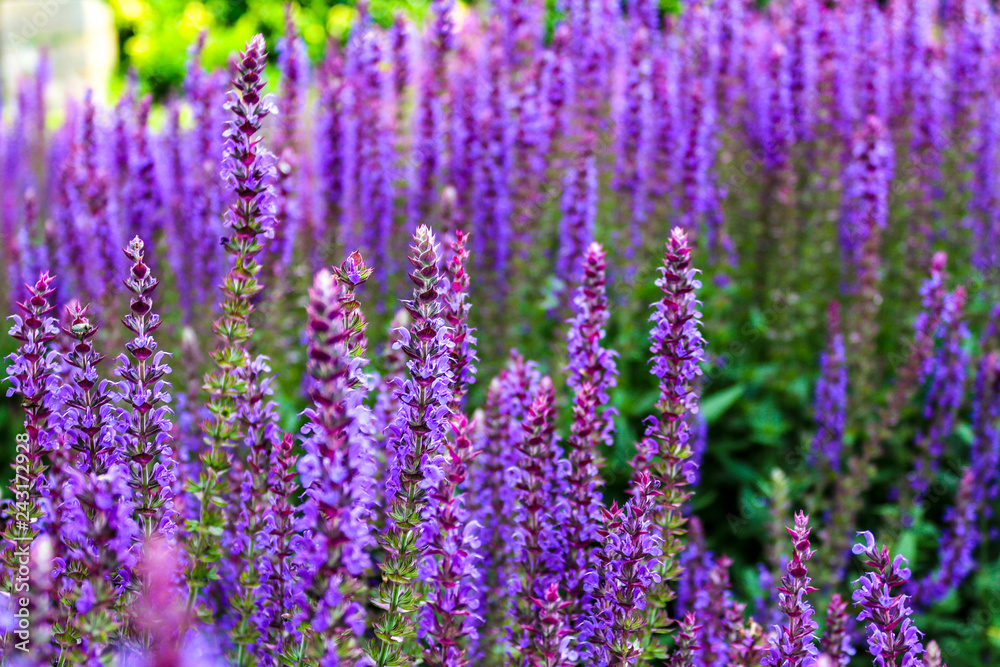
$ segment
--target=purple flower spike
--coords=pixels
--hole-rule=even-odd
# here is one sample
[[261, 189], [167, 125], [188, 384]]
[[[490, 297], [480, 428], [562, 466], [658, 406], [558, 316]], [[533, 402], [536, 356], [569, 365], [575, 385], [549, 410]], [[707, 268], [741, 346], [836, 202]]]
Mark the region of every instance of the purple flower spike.
[[814, 409], [817, 428], [811, 447], [811, 458], [822, 461], [837, 473], [842, 467], [841, 454], [846, 421], [848, 377], [843, 334], [840, 329], [840, 310], [838, 302], [832, 302], [829, 307], [827, 348], [820, 356], [820, 376], [817, 382]]
[[[863, 608], [857, 621], [869, 621], [867, 628], [869, 653], [878, 667], [919, 667], [921, 663], [920, 656], [924, 650], [920, 641], [922, 634], [909, 618], [912, 612], [908, 605], [909, 597], [906, 593], [893, 597], [892, 590], [907, 583], [910, 578], [907, 560], [901, 555], [892, 560], [888, 547], [878, 548], [871, 532], [858, 532], [865, 542], [855, 544], [852, 549], [853, 554], [864, 557], [864, 564], [873, 571], [863, 575], [854, 582], [858, 585], [852, 596], [852, 600]], [[902, 656], [902, 663], [896, 662]]]
[[602, 508], [599, 447], [613, 445], [615, 410], [606, 407], [610, 400], [607, 390], [615, 385], [617, 373], [615, 352], [602, 347], [608, 315], [605, 278], [606, 252], [596, 243], [590, 245], [585, 256], [583, 276], [575, 298], [576, 316], [569, 321], [568, 344], [569, 351], [568, 384], [575, 392], [571, 433], [569, 440], [571, 469], [569, 475], [569, 520], [564, 532], [570, 548], [566, 568], [566, 586], [571, 592], [572, 615], [581, 614], [584, 575], [595, 566], [597, 528], [601, 525]]
[[685, 520], [680, 509], [689, 496], [687, 491], [690, 426], [685, 416], [698, 410], [698, 396], [693, 390], [694, 379], [701, 373], [700, 364], [704, 354], [704, 340], [701, 333], [701, 315], [695, 291], [700, 287], [697, 269], [692, 268], [686, 232], [675, 227], [667, 244], [661, 276], [656, 283], [664, 296], [653, 305], [651, 341], [652, 372], [659, 382], [660, 398], [657, 406], [660, 416], [647, 418], [646, 438], [652, 459], [650, 465], [651, 473], [661, 483], [655, 522], [663, 540], [659, 569], [660, 581], [650, 592], [650, 629], [667, 622], [662, 616], [665, 605], [675, 596], [667, 582], [678, 578], [682, 571], [676, 559], [683, 549], [680, 538]]
[[19, 395], [25, 415], [24, 422], [25, 434], [19, 438], [14, 463], [21, 468], [9, 487], [14, 501], [11, 507], [16, 520], [7, 522], [3, 537], [3, 549], [0, 555], [4, 573], [3, 593], [16, 600], [14, 574], [21, 565], [18, 551], [27, 551], [47, 522], [43, 504], [50, 493], [46, 472], [48, 467], [47, 454], [53, 447], [53, 434], [49, 427], [55, 401], [57, 360], [49, 345], [56, 338], [58, 327], [50, 300], [54, 292], [53, 279], [48, 273], [42, 273], [35, 284], [28, 287], [28, 297], [17, 305], [22, 314], [12, 316], [13, 325], [8, 333], [20, 343], [16, 352], [8, 357], [7, 380], [11, 385], [6, 392], [8, 396]]
[[845, 190], [840, 232], [840, 239], [844, 262], [844, 275], [850, 290], [861, 294], [870, 302], [877, 284], [882, 233], [888, 222], [888, 209], [889, 186], [892, 177], [893, 149], [883, 123], [877, 116], [869, 116], [855, 139], [848, 163], [845, 168]]
[[944, 517], [947, 526], [943, 531], [940, 543], [939, 562], [935, 570], [917, 583], [913, 596], [919, 606], [924, 607], [939, 601], [958, 586], [977, 569], [974, 553], [982, 538], [978, 524], [980, 509], [975, 500], [977, 476], [972, 469], [967, 469], [961, 479], [955, 503], [952, 507], [946, 509]]
[[464, 494], [458, 490], [466, 484], [468, 467], [477, 454], [471, 436], [471, 428], [466, 417], [460, 414], [452, 419], [453, 439], [447, 443], [443, 478], [434, 490], [430, 492], [427, 516], [423, 525], [425, 549], [429, 562], [425, 564], [431, 589], [420, 630], [429, 646], [423, 650], [424, 663], [432, 667], [465, 667], [470, 664], [467, 652], [468, 641], [477, 639], [477, 628], [483, 619], [478, 614], [479, 554], [478, 524], [470, 520]]
[[652, 528], [659, 482], [643, 471], [634, 479], [635, 494], [622, 509], [615, 502], [604, 514], [605, 527], [600, 530], [602, 549], [598, 556], [599, 566], [598, 571], [603, 581], [598, 591], [598, 612], [590, 629], [596, 649], [596, 657], [600, 664], [622, 667], [637, 664], [644, 651], [639, 639], [646, 622], [647, 593], [660, 580], [659, 563], [661, 537]]
[[355, 660], [361, 658], [360, 635], [365, 590], [360, 577], [370, 566], [369, 551], [373, 545], [368, 522], [370, 511], [372, 464], [371, 451], [366, 435], [359, 427], [366, 414], [354, 389], [354, 363], [350, 354], [351, 332], [345, 327], [344, 288], [330, 271], [322, 270], [315, 276], [307, 307], [309, 346], [307, 369], [312, 381], [308, 390], [312, 405], [304, 414], [309, 421], [303, 430], [303, 455], [298, 464], [304, 497], [299, 528], [302, 536], [293, 541], [301, 590], [293, 595], [300, 606], [297, 623], [300, 631], [312, 628], [325, 638], [328, 659]]
[[66, 308], [70, 326], [64, 331], [77, 341], [64, 361], [77, 370], [74, 377], [75, 389], [66, 400], [66, 411], [64, 415], [64, 428], [74, 436], [69, 439], [71, 448], [80, 453], [77, 468], [83, 472], [92, 472], [99, 475], [106, 473], [111, 465], [119, 460], [116, 416], [112, 408], [113, 395], [108, 381], [100, 378], [97, 368], [105, 357], [95, 350], [93, 339], [99, 328], [88, 319], [87, 308], [77, 302]]
[[216, 369], [204, 378], [209, 400], [206, 406], [210, 417], [201, 425], [208, 448], [201, 454], [203, 473], [189, 485], [200, 505], [200, 517], [185, 545], [189, 556], [185, 574], [194, 600], [216, 575], [216, 565], [222, 556], [219, 535], [226, 519], [223, 509], [229, 490], [229, 474], [232, 464], [231, 448], [241, 440], [239, 420], [240, 398], [248, 393], [243, 372], [251, 361], [247, 346], [254, 330], [248, 321], [255, 308], [253, 301], [264, 287], [256, 278], [262, 268], [255, 258], [263, 251], [263, 238], [272, 238], [275, 224], [273, 186], [275, 174], [274, 157], [263, 146], [258, 135], [264, 118], [273, 111], [270, 96], [260, 96], [266, 82], [261, 78], [267, 61], [264, 38], [257, 34], [247, 44], [236, 67], [233, 87], [225, 106], [231, 117], [227, 122], [222, 176], [235, 199], [225, 212], [224, 221], [231, 234], [223, 240], [223, 246], [232, 259], [231, 267], [222, 284], [224, 299], [221, 316], [213, 326], [220, 343], [213, 354]]
[[285, 34], [278, 44], [278, 66], [281, 73], [282, 112], [278, 117], [277, 135], [275, 145], [281, 163], [275, 181], [275, 198], [276, 218], [282, 222], [275, 230], [274, 238], [270, 245], [275, 255], [273, 265], [276, 273], [287, 270], [292, 260], [292, 254], [300, 228], [308, 229], [304, 226], [304, 213], [308, 206], [300, 186], [304, 178], [304, 156], [299, 153], [299, 146], [303, 145], [302, 129], [305, 112], [309, 72], [308, 58], [305, 44], [298, 34], [292, 16], [291, 5], [286, 5]]
[[470, 277], [466, 269], [469, 252], [467, 248], [468, 234], [458, 229], [455, 234], [455, 239], [450, 248], [451, 258], [446, 268], [450, 289], [445, 298], [446, 304], [444, 318], [449, 330], [447, 334], [450, 346], [449, 362], [452, 384], [451, 388], [452, 398], [451, 411], [457, 413], [470, 384], [475, 381], [476, 371], [476, 340], [473, 329], [469, 327], [468, 320], [471, 304], [467, 302], [470, 283]]
[[390, 428], [390, 459], [386, 490], [390, 506], [388, 516], [392, 523], [378, 539], [388, 556], [379, 564], [383, 579], [381, 586], [371, 597], [372, 603], [385, 612], [373, 626], [377, 639], [367, 646], [368, 655], [381, 667], [409, 665], [401, 638], [414, 637], [417, 612], [423, 597], [414, 580], [423, 548], [418, 545], [417, 536], [427, 504], [427, 491], [444, 475], [441, 466], [449, 411], [451, 378], [448, 366], [448, 343], [443, 319], [445, 286], [440, 266], [440, 248], [430, 228], [422, 225], [416, 230], [410, 261], [413, 267], [410, 277], [415, 286], [412, 300], [403, 303], [412, 320], [411, 329], [402, 331], [399, 347], [408, 357], [409, 378], [400, 385], [397, 393], [402, 406]]
[[548, 587], [543, 598], [530, 597], [530, 602], [537, 608], [538, 622], [532, 629], [533, 635], [530, 643], [538, 649], [537, 655], [530, 658], [529, 667], [570, 667], [577, 662], [570, 659], [569, 645], [571, 640], [571, 631], [564, 626], [564, 610], [569, 604], [560, 598], [558, 583], [552, 582]]
[[551, 379], [546, 376], [542, 380], [523, 423], [524, 437], [517, 445], [520, 455], [513, 473], [515, 487], [520, 507], [514, 520], [516, 545], [515, 560], [518, 564], [518, 574], [510, 579], [508, 587], [510, 595], [518, 599], [512, 612], [513, 620], [520, 631], [516, 631], [517, 647], [522, 650], [525, 660], [539, 660], [544, 652], [544, 648], [533, 643], [536, 638], [527, 631], [537, 623], [538, 608], [530, 602], [530, 598], [543, 595], [551, 581], [551, 575], [547, 567], [547, 549], [554, 526], [552, 513], [546, 511], [549, 507], [549, 496], [547, 492], [546, 461], [555, 437], [555, 396]]
[[771, 640], [771, 648], [761, 664], [779, 667], [812, 667], [816, 662], [817, 649], [815, 643], [815, 635], [818, 625], [813, 618], [814, 609], [805, 597], [816, 590], [810, 585], [811, 580], [808, 574], [807, 562], [815, 552], [810, 548], [808, 518], [802, 511], [795, 515], [795, 527], [788, 529], [794, 548], [793, 556], [782, 579], [782, 584], [778, 589], [778, 607], [787, 618], [787, 624], [775, 627]]
[[688, 612], [680, 622], [677, 635], [677, 644], [670, 665], [677, 667], [693, 667], [696, 656], [701, 648], [697, 643], [697, 639], [702, 627], [696, 623], [696, 615], [692, 612]]
[[[113, 393], [109, 382], [99, 377], [97, 368], [103, 357], [95, 351], [92, 340], [98, 330], [87, 317], [87, 309], [76, 303], [67, 308], [68, 325], [64, 331], [76, 341], [64, 360], [76, 370], [68, 390], [62, 419], [69, 446], [79, 453], [75, 465], [67, 466], [67, 479], [60, 491], [62, 497], [58, 507], [59, 539], [66, 547], [66, 566], [62, 578], [66, 589], [62, 595], [57, 642], [71, 647], [63, 653], [74, 662], [99, 661], [114, 636], [121, 631], [122, 619], [117, 610], [122, 596], [130, 586], [139, 555], [136, 547], [142, 536], [135, 520], [130, 461], [122, 457], [121, 440], [128, 441], [131, 426], [128, 413], [112, 408]], [[66, 641], [74, 634], [89, 635], [91, 641], [76, 643]]]
[[848, 611], [848, 604], [840, 595], [835, 593], [831, 598], [827, 609], [826, 622], [826, 627], [821, 639], [822, 655], [830, 659], [830, 666], [846, 667], [855, 653], [850, 636], [849, 625], [852, 620]]
[[118, 386], [121, 397], [132, 408], [123, 455], [128, 460], [132, 483], [135, 490], [136, 518], [142, 529], [143, 538], [147, 540], [157, 532], [172, 540], [174, 530], [172, 489], [176, 467], [172, 457], [170, 410], [166, 405], [170, 400], [170, 385], [166, 378], [171, 369], [165, 363], [166, 353], [158, 350], [153, 334], [160, 325], [160, 316], [153, 311], [152, 294], [159, 283], [144, 262], [144, 243], [136, 236], [124, 250], [132, 265], [125, 285], [132, 294], [129, 312], [123, 320], [124, 325], [135, 337], [125, 345], [129, 354], [118, 357], [115, 373], [122, 379]]

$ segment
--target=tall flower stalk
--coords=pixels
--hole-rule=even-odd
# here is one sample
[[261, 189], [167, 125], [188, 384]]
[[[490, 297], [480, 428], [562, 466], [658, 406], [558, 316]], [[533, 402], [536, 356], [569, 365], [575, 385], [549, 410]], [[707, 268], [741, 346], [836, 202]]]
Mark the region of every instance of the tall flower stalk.
[[370, 599], [383, 613], [373, 626], [375, 638], [365, 649], [378, 667], [408, 665], [406, 645], [416, 635], [416, 612], [425, 599], [416, 582], [420, 558], [425, 550], [417, 543], [422, 516], [427, 503], [427, 461], [442, 455], [450, 398], [450, 375], [448, 367], [448, 348], [443, 325], [443, 276], [440, 268], [440, 249], [431, 230], [421, 225], [415, 233], [410, 260], [413, 267], [410, 277], [415, 286], [412, 299], [403, 303], [413, 322], [398, 344], [408, 357], [409, 377], [398, 389], [402, 406], [391, 428], [391, 458], [387, 485], [390, 507], [388, 518], [391, 524], [378, 539], [386, 554], [379, 566], [383, 580]]
[[[134, 491], [131, 487], [130, 460], [123, 456], [122, 441], [130, 426], [126, 413], [113, 407], [114, 392], [108, 380], [100, 378], [98, 368], [104, 357], [93, 346], [98, 327], [90, 322], [86, 308], [74, 303], [67, 308], [68, 326], [65, 331], [75, 342], [65, 361], [76, 370], [65, 404], [63, 418], [69, 446], [77, 452], [73, 465], [67, 466], [68, 482], [64, 487], [59, 512], [61, 516], [61, 541], [67, 546], [66, 565], [63, 580], [68, 589], [62, 600], [59, 621], [53, 625], [54, 640], [60, 645], [62, 659], [69, 661], [98, 660], [105, 655], [112, 640], [127, 624], [120, 608], [132, 582], [139, 555], [136, 545], [142, 535], [133, 515]], [[77, 639], [88, 633], [92, 640], [83, 644]]]
[[[372, 458], [369, 444], [359, 425], [363, 409], [354, 390], [354, 364], [350, 351], [352, 332], [345, 327], [345, 288], [328, 269], [316, 274], [307, 307], [309, 347], [307, 369], [310, 376], [309, 394], [312, 405], [305, 413], [308, 422], [303, 431], [303, 455], [298, 464], [304, 498], [297, 530], [302, 534], [291, 543], [298, 575], [295, 590], [290, 593], [297, 605], [294, 633], [304, 640], [314, 635], [322, 639], [317, 657], [328, 661], [361, 659], [362, 654], [365, 584], [362, 578], [371, 565], [369, 552], [374, 543], [368, 525], [371, 496]], [[295, 661], [308, 657], [292, 642], [286, 655]]]
[[831, 596], [826, 615], [826, 627], [821, 639], [821, 649], [822, 655], [827, 657], [833, 665], [843, 667], [848, 665], [855, 651], [852, 645], [852, 639], [849, 625], [852, 621], [848, 611], [848, 602], [842, 598], [840, 594], [835, 593]]
[[625, 506], [620, 508], [615, 504], [608, 510], [604, 510], [604, 526], [600, 531], [603, 544], [597, 557], [602, 583], [597, 592], [597, 615], [593, 622], [593, 643], [597, 646], [596, 656], [600, 664], [618, 667], [638, 664], [643, 652], [641, 637], [646, 621], [644, 610], [648, 603], [648, 591], [660, 581], [659, 560], [661, 538], [653, 528], [658, 482], [646, 472], [641, 472], [634, 481], [635, 493]]
[[815, 611], [806, 597], [817, 590], [811, 586], [807, 562], [815, 552], [810, 548], [808, 516], [801, 512], [795, 515], [795, 526], [787, 529], [794, 547], [792, 560], [788, 563], [786, 573], [783, 577], [778, 592], [778, 607], [787, 619], [787, 624], [775, 627], [771, 640], [771, 648], [761, 664], [783, 667], [808, 667], [815, 664], [817, 652], [815, 637], [818, 625], [813, 618]]
[[237, 419], [240, 398], [248, 391], [242, 371], [250, 361], [247, 345], [254, 331], [248, 320], [255, 309], [253, 299], [264, 287], [255, 278], [262, 269], [256, 258], [263, 250], [262, 238], [272, 238], [275, 225], [273, 188], [275, 159], [261, 144], [257, 135], [265, 117], [274, 111], [270, 98], [261, 95], [265, 82], [261, 77], [267, 61], [264, 38], [258, 34], [249, 41], [241, 55], [226, 108], [230, 112], [223, 162], [223, 177], [236, 199], [225, 212], [224, 221], [231, 234], [224, 239], [223, 247], [232, 258], [231, 268], [222, 285], [223, 294], [222, 316], [212, 325], [220, 343], [213, 355], [217, 368], [205, 377], [205, 387], [209, 395], [207, 406], [210, 416], [202, 425], [206, 449], [201, 456], [203, 470], [198, 479], [189, 483], [189, 491], [198, 501], [200, 508], [197, 521], [186, 544], [189, 556], [185, 574], [189, 590], [188, 610], [193, 609], [199, 595], [217, 575], [216, 563], [222, 556], [219, 536], [226, 523], [224, 508], [230, 489], [228, 476], [232, 463], [232, 449], [241, 436]]
[[520, 507], [514, 520], [516, 547], [515, 560], [518, 564], [518, 572], [508, 582], [508, 593], [514, 601], [511, 620], [515, 627], [515, 648], [521, 655], [521, 660], [533, 664], [541, 659], [543, 647], [533, 643], [537, 638], [528, 631], [538, 622], [538, 609], [530, 599], [544, 594], [551, 578], [547, 553], [554, 527], [552, 513], [545, 510], [550, 507], [549, 502], [546, 460], [553, 445], [555, 425], [555, 396], [551, 379], [544, 376], [523, 423], [524, 436], [517, 446], [520, 454], [513, 479]]
[[422, 652], [428, 666], [459, 667], [469, 664], [468, 642], [478, 638], [478, 627], [482, 621], [478, 608], [480, 576], [479, 527], [472, 519], [464, 489], [467, 485], [469, 466], [477, 455], [473, 426], [461, 411], [461, 402], [476, 371], [475, 338], [467, 322], [471, 305], [466, 301], [470, 279], [465, 267], [469, 252], [466, 248], [467, 235], [459, 229], [450, 248], [451, 256], [446, 266], [448, 289], [444, 297], [444, 319], [448, 326], [446, 336], [449, 346], [448, 363], [450, 371], [451, 429], [445, 444], [446, 452], [440, 462], [442, 477], [429, 493], [430, 506], [425, 519], [421, 541], [427, 552], [422, 572], [430, 590], [420, 629], [429, 645]]
[[125, 285], [132, 294], [129, 312], [122, 321], [135, 338], [125, 344], [128, 354], [119, 357], [116, 373], [121, 379], [119, 386], [121, 397], [131, 408], [131, 418], [128, 424], [124, 456], [128, 460], [132, 487], [135, 493], [135, 515], [145, 541], [157, 533], [172, 539], [174, 532], [172, 487], [175, 467], [172, 460], [170, 410], [166, 405], [170, 399], [170, 386], [165, 377], [171, 372], [165, 361], [167, 354], [159, 350], [153, 335], [160, 325], [160, 317], [153, 310], [152, 295], [159, 283], [144, 262], [144, 243], [136, 236], [124, 251], [132, 265]]
[[666, 631], [665, 607], [674, 596], [669, 583], [679, 577], [682, 569], [677, 559], [684, 546], [681, 541], [686, 520], [681, 509], [689, 494], [686, 490], [691, 431], [685, 415], [698, 410], [698, 397], [692, 388], [695, 378], [701, 373], [700, 364], [704, 354], [704, 340], [700, 330], [701, 320], [696, 293], [699, 287], [698, 270], [691, 266], [691, 252], [685, 231], [675, 227], [667, 243], [660, 277], [656, 283], [663, 295], [653, 306], [651, 341], [652, 372], [659, 382], [658, 417], [647, 417], [646, 438], [652, 448], [651, 474], [660, 484], [654, 522], [662, 540], [662, 555], [658, 567], [659, 582], [651, 586], [644, 635], [644, 658], [663, 654], [655, 635]]
[[597, 532], [602, 523], [603, 504], [600, 492], [600, 447], [613, 444], [615, 410], [609, 407], [609, 391], [615, 384], [617, 374], [616, 353], [602, 346], [609, 317], [606, 293], [606, 251], [597, 243], [589, 245], [584, 258], [583, 274], [575, 299], [576, 316], [571, 319], [568, 335], [568, 383], [574, 390], [573, 419], [569, 441], [569, 459], [571, 466], [568, 480], [571, 491], [567, 526], [563, 533], [570, 542], [565, 572], [565, 584], [572, 594], [567, 601], [571, 614], [579, 618], [583, 613], [584, 576], [596, 563], [599, 542]]
[[[35, 284], [28, 287], [28, 297], [16, 305], [22, 314], [12, 316], [13, 325], [8, 333], [19, 342], [18, 350], [8, 357], [7, 380], [11, 385], [7, 391], [8, 396], [19, 395], [24, 413], [24, 436], [18, 439], [14, 461], [16, 469], [10, 488], [14, 500], [12, 520], [6, 521], [2, 558], [4, 577], [3, 592], [9, 601], [11, 615], [20, 610], [13, 609], [15, 601], [21, 601], [16, 587], [25, 582], [29, 592], [32, 588], [30, 576], [22, 566], [29, 562], [33, 542], [46, 525], [49, 489], [46, 473], [48, 466], [48, 452], [54, 447], [50, 428], [56, 385], [56, 359], [49, 346], [58, 333], [57, 319], [52, 316], [54, 308], [50, 300], [54, 292], [54, 278], [43, 272]], [[23, 629], [15, 633], [5, 627], [0, 643], [5, 655], [14, 646], [29, 644], [29, 630]]]

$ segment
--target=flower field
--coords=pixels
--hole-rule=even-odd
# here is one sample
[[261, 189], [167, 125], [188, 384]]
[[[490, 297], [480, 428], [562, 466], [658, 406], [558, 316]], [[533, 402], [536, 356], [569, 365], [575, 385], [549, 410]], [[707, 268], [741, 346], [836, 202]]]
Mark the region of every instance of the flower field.
[[201, 66], [207, 35], [191, 46], [185, 87], [155, 102], [134, 78], [108, 107], [89, 95], [49, 109], [45, 60], [0, 113], [0, 302], [11, 315], [0, 429], [6, 489], [0, 509], [0, 663], [13, 665], [596, 666], [966, 667], [1000, 660], [1000, 167], [1000, 18], [986, 0], [777, 1], [700, 0], [669, 11], [648, 0], [508, 1], [470, 7], [434, 0], [424, 21], [375, 22], [362, 7], [348, 37], [311, 62], [289, 7], [283, 36], [251, 35], [223, 72]]

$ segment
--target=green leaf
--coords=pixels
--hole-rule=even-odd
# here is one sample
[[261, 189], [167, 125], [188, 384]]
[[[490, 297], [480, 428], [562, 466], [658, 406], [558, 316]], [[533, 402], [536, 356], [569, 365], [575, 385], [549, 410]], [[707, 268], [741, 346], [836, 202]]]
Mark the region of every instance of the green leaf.
[[782, 414], [772, 397], [767, 397], [762, 401], [749, 404], [747, 411], [747, 419], [752, 430], [754, 441], [767, 445], [776, 445], [784, 433], [788, 432], [790, 425]]
[[707, 423], [713, 423], [743, 396], [747, 387], [743, 384], [738, 384], [729, 388], [706, 397], [701, 402], [700, 409], [705, 418]]

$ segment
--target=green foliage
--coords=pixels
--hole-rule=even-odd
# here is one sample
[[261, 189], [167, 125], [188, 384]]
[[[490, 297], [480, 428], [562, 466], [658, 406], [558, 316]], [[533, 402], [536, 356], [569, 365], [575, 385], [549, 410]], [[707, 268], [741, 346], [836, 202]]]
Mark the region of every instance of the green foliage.
[[[242, 47], [247, 35], [262, 33], [270, 46], [285, 32], [285, 1], [275, 0], [109, 0], [114, 10], [119, 36], [121, 74], [133, 68], [145, 89], [162, 99], [171, 91], [178, 90], [183, 83], [188, 50], [202, 31], [209, 31], [203, 61], [210, 68], [224, 67], [230, 55]], [[343, 40], [357, 12], [354, 2], [307, 0], [292, 4], [293, 17], [313, 59], [318, 59], [328, 39]], [[398, 12], [422, 18], [428, 5], [427, 0], [374, 0], [368, 3], [370, 14], [376, 22], [388, 26]]]

